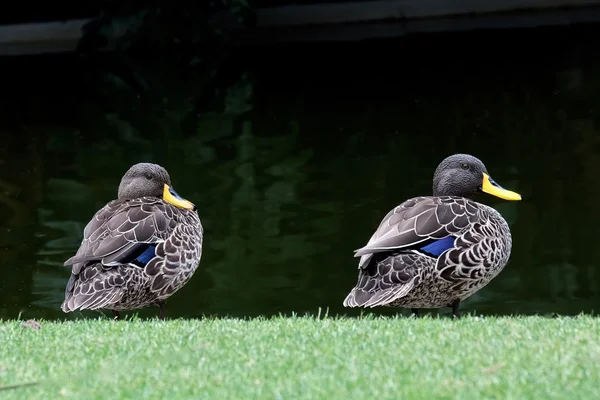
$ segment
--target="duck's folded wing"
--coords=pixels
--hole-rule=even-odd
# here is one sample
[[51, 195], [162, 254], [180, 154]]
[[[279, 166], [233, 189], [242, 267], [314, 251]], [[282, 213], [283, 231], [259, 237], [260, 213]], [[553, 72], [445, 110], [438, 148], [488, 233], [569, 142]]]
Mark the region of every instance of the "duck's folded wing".
[[457, 233], [470, 224], [476, 222], [479, 218], [479, 209], [474, 203], [464, 198], [445, 196], [443, 197], [420, 197], [409, 199], [392, 210], [385, 216], [366, 246], [355, 251], [355, 257], [361, 257], [358, 267], [363, 268], [368, 264], [373, 254], [405, 248], [413, 247], [423, 242], [437, 239], [441, 239]]
[[168, 211], [158, 199], [154, 203], [150, 201], [130, 201], [126, 202], [114, 201], [109, 203], [95, 214], [84, 230], [84, 238], [75, 256], [65, 261], [64, 265], [73, 265], [73, 273], [77, 274], [83, 263], [90, 261], [97, 261], [107, 266], [129, 262], [146, 249], [149, 244], [163, 241], [174, 228], [175, 223]]

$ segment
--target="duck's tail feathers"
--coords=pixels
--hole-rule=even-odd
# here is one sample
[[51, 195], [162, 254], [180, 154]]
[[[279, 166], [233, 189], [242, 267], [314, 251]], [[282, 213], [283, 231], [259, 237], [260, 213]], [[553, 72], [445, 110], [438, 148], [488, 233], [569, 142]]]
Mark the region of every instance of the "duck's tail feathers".
[[384, 290], [369, 292], [357, 287], [353, 288], [352, 290], [345, 299], [343, 303], [344, 307], [369, 307], [384, 306], [393, 302], [394, 301], [407, 295], [414, 286], [414, 281], [412, 280], [404, 284], [394, 286]]

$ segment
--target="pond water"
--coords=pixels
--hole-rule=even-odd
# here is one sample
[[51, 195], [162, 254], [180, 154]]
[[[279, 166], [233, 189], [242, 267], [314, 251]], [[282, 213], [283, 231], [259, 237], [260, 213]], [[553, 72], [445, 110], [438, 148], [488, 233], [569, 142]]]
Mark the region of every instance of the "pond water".
[[[385, 213], [408, 197], [430, 194], [433, 170], [444, 157], [455, 152], [468, 152], [482, 159], [496, 182], [523, 195], [522, 202], [508, 202], [483, 194], [478, 200], [499, 209], [509, 223], [513, 236], [513, 252], [508, 266], [495, 280], [464, 303], [462, 310], [479, 314], [571, 314], [594, 312], [599, 300], [600, 266], [592, 251], [598, 247], [599, 213], [594, 211], [600, 196], [600, 142], [597, 125], [600, 114], [600, 58], [594, 38], [596, 27], [431, 35], [376, 42], [298, 45], [234, 50], [227, 67], [239, 73], [227, 86], [224, 111], [199, 114], [176, 91], [202, 77], [154, 75], [172, 92], [159, 105], [103, 89], [111, 83], [98, 78], [98, 70], [70, 55], [0, 59], [2, 95], [0, 165], [0, 318], [73, 318], [99, 316], [98, 312], [65, 314], [59, 309], [70, 270], [62, 262], [73, 255], [81, 241], [83, 228], [96, 210], [115, 197], [119, 180], [130, 165], [142, 161], [157, 162], [166, 167], [179, 194], [195, 203], [205, 228], [205, 248], [200, 268], [189, 284], [168, 300], [167, 317], [240, 316], [317, 313], [358, 315], [361, 311], [342, 307], [342, 301], [357, 279], [357, 261], [351, 252], [365, 244]], [[393, 314], [396, 310], [372, 309], [368, 313]], [[157, 309], [145, 309], [139, 315], [155, 316]]]

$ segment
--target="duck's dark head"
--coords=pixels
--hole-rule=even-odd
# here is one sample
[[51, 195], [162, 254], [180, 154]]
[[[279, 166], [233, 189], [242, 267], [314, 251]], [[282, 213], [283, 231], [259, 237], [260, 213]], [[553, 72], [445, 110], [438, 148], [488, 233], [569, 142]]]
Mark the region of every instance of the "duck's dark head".
[[164, 199], [167, 202], [177, 207], [192, 210], [196, 209], [195, 205], [179, 196], [172, 187], [170, 177], [167, 171], [160, 165], [149, 163], [139, 163], [133, 165], [124, 175], [121, 180], [118, 191], [118, 198], [123, 200], [144, 197], [156, 197]]
[[521, 200], [521, 196], [517, 193], [504, 189], [493, 180], [489, 175], [485, 166], [482, 161], [475, 157], [467, 154], [455, 154], [443, 160], [438, 166], [434, 174], [433, 183], [433, 196], [460, 196], [470, 198], [480, 192], [484, 192], [506, 200]]

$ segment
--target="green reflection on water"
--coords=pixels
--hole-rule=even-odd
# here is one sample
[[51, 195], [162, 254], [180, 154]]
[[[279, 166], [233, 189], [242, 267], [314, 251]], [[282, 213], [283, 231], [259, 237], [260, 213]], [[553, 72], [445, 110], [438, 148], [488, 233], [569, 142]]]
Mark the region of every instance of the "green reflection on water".
[[[502, 211], [513, 232], [513, 252], [509, 265], [499, 277], [465, 303], [465, 310], [483, 313], [573, 313], [593, 311], [598, 301], [598, 265], [590, 251], [596, 248], [595, 234], [600, 218], [593, 210], [600, 195], [596, 182], [600, 167], [598, 116], [599, 62], [592, 43], [575, 35], [554, 58], [541, 58], [545, 49], [530, 52], [527, 41], [511, 55], [498, 56], [492, 48], [476, 53], [466, 48], [436, 64], [435, 51], [443, 53], [451, 39], [420, 43], [431, 51], [424, 59], [403, 62], [384, 52], [389, 47], [362, 45], [332, 47], [317, 65], [282, 64], [282, 58], [311, 59], [308, 46], [279, 51], [261, 50], [247, 67], [248, 73], [230, 87], [223, 113], [194, 114], [183, 100], [155, 115], [141, 107], [128, 113], [120, 109], [104, 112], [94, 104], [94, 95], [69, 102], [69, 110], [44, 113], [44, 107], [77, 91], [68, 85], [62, 92], [38, 90], [35, 99], [22, 98], [18, 124], [5, 111], [4, 145], [0, 150], [0, 265], [2, 269], [0, 312], [2, 318], [24, 315], [65, 318], [59, 307], [69, 272], [61, 263], [76, 251], [85, 224], [98, 208], [114, 197], [120, 177], [131, 164], [141, 161], [159, 162], [169, 170], [176, 191], [196, 204], [206, 230], [204, 253], [200, 269], [190, 283], [168, 302], [168, 315], [193, 317], [208, 314], [244, 316], [310, 311], [330, 307], [330, 313], [359, 314], [340, 305], [355, 282], [357, 261], [351, 251], [363, 245], [387, 211], [408, 197], [430, 193], [432, 172], [443, 157], [454, 152], [470, 152], [482, 159], [497, 182], [524, 195], [522, 203], [510, 203], [486, 196], [478, 199]], [[191, 114], [195, 119], [193, 131], [181, 128]], [[391, 43], [407, 51], [415, 44]], [[157, 310], [143, 310], [142, 315], [154, 315]]]

